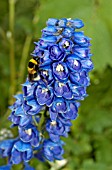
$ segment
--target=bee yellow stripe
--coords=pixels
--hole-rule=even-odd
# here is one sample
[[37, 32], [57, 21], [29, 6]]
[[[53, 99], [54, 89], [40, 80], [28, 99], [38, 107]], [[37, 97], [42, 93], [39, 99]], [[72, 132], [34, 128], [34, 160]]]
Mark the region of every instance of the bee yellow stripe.
[[28, 67], [28, 73], [31, 74], [35, 74], [36, 72], [37, 71], [33, 69], [29, 69]]
[[29, 68], [28, 66], [28, 71], [30, 71], [35, 70], [33, 68]]
[[32, 59], [29, 60], [29, 62], [31, 62], [36, 65], [37, 65], [37, 61], [32, 58]]

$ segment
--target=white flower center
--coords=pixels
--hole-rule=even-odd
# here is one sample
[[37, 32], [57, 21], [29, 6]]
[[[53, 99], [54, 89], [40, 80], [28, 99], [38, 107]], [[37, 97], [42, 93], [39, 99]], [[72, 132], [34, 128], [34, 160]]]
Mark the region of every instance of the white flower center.
[[63, 87], [64, 85], [64, 84], [59, 82], [59, 87]]
[[69, 46], [69, 42], [67, 41], [66, 40], [64, 44], [67, 48]]
[[56, 121], [52, 121], [51, 123], [50, 121], [51, 126], [55, 126], [56, 125]]
[[43, 71], [43, 74], [47, 76], [48, 76], [48, 71]]
[[77, 90], [77, 86], [73, 86], [74, 91], [76, 88]]
[[53, 150], [55, 148], [51, 147], [50, 146], [50, 150]]
[[61, 104], [62, 103], [57, 103], [57, 106], [60, 106]]
[[25, 130], [26, 134], [31, 135], [32, 133], [32, 129], [29, 129]]
[[56, 71], [61, 72], [65, 71], [64, 70], [64, 67], [60, 64], [58, 64], [56, 68]]
[[67, 23], [67, 26], [72, 26], [71, 22], [69, 20]]
[[80, 65], [79, 64], [77, 60], [74, 60], [74, 65], [76, 66]]
[[42, 93], [48, 92], [48, 89], [46, 88], [44, 89], [42, 89]]

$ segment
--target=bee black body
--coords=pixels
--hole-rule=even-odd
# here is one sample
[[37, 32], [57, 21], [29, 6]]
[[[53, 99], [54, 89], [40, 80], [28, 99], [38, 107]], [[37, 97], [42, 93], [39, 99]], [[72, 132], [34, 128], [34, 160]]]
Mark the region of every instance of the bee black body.
[[33, 58], [29, 60], [28, 67], [28, 75], [29, 81], [33, 81], [35, 77], [36, 78], [37, 77], [37, 73], [39, 69], [39, 60], [34, 58]]

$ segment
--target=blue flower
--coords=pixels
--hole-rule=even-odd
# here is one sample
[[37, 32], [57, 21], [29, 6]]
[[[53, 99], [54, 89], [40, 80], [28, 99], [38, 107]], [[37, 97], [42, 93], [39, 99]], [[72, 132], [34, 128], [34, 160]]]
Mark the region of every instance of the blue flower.
[[58, 45], [52, 45], [53, 46], [50, 46], [49, 50], [50, 54], [49, 58], [50, 56], [51, 59], [55, 61], [56, 60], [57, 61], [63, 59], [64, 59], [64, 52], [60, 49]]
[[[75, 46], [72, 48], [72, 52], [75, 53], [73, 54], [79, 57], [80, 59], [86, 59], [91, 57], [90, 49], [87, 47]], [[82, 61], [83, 60], [81, 60], [81, 61]]]
[[12, 106], [8, 107], [12, 110], [22, 105], [23, 99], [24, 101], [23, 94], [18, 94], [13, 97], [17, 100], [15, 102]]
[[58, 142], [60, 140], [60, 136], [68, 137], [66, 136], [68, 136], [68, 132], [70, 131], [71, 122], [69, 125], [67, 121], [67, 123], [63, 123], [59, 117], [56, 121], [52, 121], [49, 119], [46, 124], [46, 130], [48, 131], [50, 138], [53, 142]]
[[34, 115], [38, 113], [39, 113], [42, 108], [42, 106], [40, 105], [35, 97], [35, 96], [34, 92], [36, 87], [37, 87], [38, 83], [34, 83], [30, 84], [30, 82], [27, 82], [23, 84], [24, 99], [24, 101], [23, 108], [26, 114], [29, 115]]
[[66, 59], [67, 65], [72, 72], [77, 72], [81, 71], [81, 67], [82, 67], [80, 59], [75, 55], [73, 54], [69, 55], [68, 55]]
[[67, 81], [68, 79], [69, 74], [68, 73], [68, 69], [66, 63], [62, 62], [56, 62], [54, 63], [53, 64], [53, 72], [55, 79], [60, 81], [63, 82]]
[[62, 98], [56, 98], [52, 106], [52, 109], [58, 113], [62, 113], [66, 112], [67, 108], [67, 104], [65, 100]]
[[66, 83], [67, 84], [57, 81], [55, 81], [54, 88], [54, 92], [57, 97], [64, 97], [66, 99], [72, 99], [73, 97], [72, 91], [71, 91], [69, 83], [70, 82]]
[[68, 27], [64, 29], [62, 33], [63, 36], [67, 38], [69, 38], [73, 36], [74, 30], [73, 28], [68, 28]]
[[41, 49], [43, 49], [43, 50], [48, 48], [49, 46], [54, 44], [55, 42], [56, 44], [57, 38], [58, 37], [51, 35], [47, 35], [49, 36], [44, 36], [40, 39], [39, 44]]
[[60, 19], [57, 24], [57, 26], [64, 28], [66, 27], [67, 19], [65, 18], [61, 19]]
[[90, 38], [86, 36], [85, 36], [83, 32], [75, 32], [73, 35], [73, 39], [75, 43], [81, 46], [87, 47], [90, 46]]
[[56, 158], [56, 160], [60, 160], [64, 158], [62, 156], [64, 152], [64, 151], [62, 147], [64, 143], [62, 141], [54, 142], [49, 139], [47, 140], [45, 140], [43, 144], [43, 154], [46, 159], [50, 161], [54, 161]]
[[64, 113], [61, 114], [64, 119], [63, 120], [65, 119], [72, 120], [76, 119], [78, 116], [78, 109], [80, 105], [80, 103], [78, 102], [68, 101], [68, 110]]
[[[41, 51], [41, 49], [37, 55], [38, 56], [40, 57], [40, 66], [42, 66], [51, 65], [49, 64], [53, 61], [52, 60], [50, 57], [50, 52], [47, 50]], [[41, 53], [40, 56], [39, 55], [39, 53]]]
[[5, 166], [0, 166], [0, 170], [11, 170], [11, 165], [3, 165]]
[[56, 28], [52, 26], [47, 26], [49, 27], [46, 27], [42, 30], [43, 34], [50, 35], [56, 35], [54, 34], [58, 31], [57, 30]]
[[68, 105], [67, 101], [62, 98], [57, 98], [57, 96], [54, 100], [53, 104], [52, 105], [49, 109], [50, 118], [52, 121], [56, 121], [57, 118], [59, 113], [62, 113], [60, 114], [65, 113], [68, 109]]
[[89, 86], [90, 82], [90, 80], [86, 71], [82, 70], [84, 71], [78, 72], [72, 72], [70, 75], [70, 81], [75, 84], [79, 86]]
[[86, 87], [84, 86], [78, 86], [75, 84], [71, 84], [71, 87], [73, 95], [75, 100], [83, 100], [87, 95], [86, 91]]
[[53, 96], [54, 96], [52, 87], [48, 87], [44, 85], [38, 85], [35, 91], [35, 94], [37, 98], [39, 104], [42, 105], [47, 104], [45, 105], [50, 106], [53, 100]]
[[64, 38], [63, 37], [59, 43], [59, 45], [60, 49], [68, 53], [72, 52], [73, 43], [70, 39]]
[[38, 103], [36, 99], [34, 99], [26, 101], [26, 103], [29, 107], [30, 105], [30, 109], [26, 112], [28, 115], [35, 115], [39, 113], [42, 108], [42, 106]]
[[57, 28], [53, 26], [50, 25], [48, 26], [42, 30], [43, 35], [42, 33], [43, 36], [48, 35], [58, 35], [62, 30], [62, 28], [57, 27]]
[[0, 143], [0, 156], [5, 157], [7, 157], [11, 155], [11, 151], [13, 146], [16, 141], [16, 139], [8, 139], [10, 140], [5, 140], [1, 142]]
[[16, 100], [13, 105], [9, 107], [11, 110], [17, 109], [16, 108], [21, 106], [24, 100], [23, 94], [18, 94], [13, 97], [16, 99]]
[[33, 156], [44, 162], [45, 160], [52, 161], [57, 160], [61, 160], [63, 155], [64, 151], [62, 147], [64, 143], [60, 139], [61, 136], [67, 137], [69, 132], [72, 125], [71, 121], [76, 119], [78, 116], [78, 109], [80, 105], [79, 101], [84, 99], [87, 95], [86, 90], [90, 83], [89, 73], [93, 68], [93, 64], [91, 58], [92, 55], [90, 51], [90, 38], [84, 35], [84, 32], [76, 31], [84, 26], [83, 22], [79, 19], [65, 19], [67, 18], [57, 19], [51, 18], [46, 22], [47, 26], [42, 31], [42, 35], [38, 42], [35, 42], [35, 48], [32, 54], [32, 61], [38, 61], [38, 68], [37, 66], [33, 68], [36, 72], [37, 76], [31, 81], [27, 78], [25, 83], [22, 86], [23, 94], [19, 94], [15, 96], [16, 100], [14, 104], [10, 108], [12, 112], [10, 116], [9, 115], [9, 120], [12, 121], [12, 126], [18, 126], [19, 136], [15, 139], [5, 141], [0, 144], [0, 154], [4, 157], [8, 157], [9, 163], [14, 164], [18, 164], [23, 161], [25, 165], [25, 170], [33, 169], [25, 162], [30, 161]]
[[75, 20], [68, 19], [67, 25], [68, 27], [72, 27], [76, 29], [79, 29], [83, 27], [84, 25], [85, 24], [81, 21], [83, 20], [77, 19], [73, 19]]
[[26, 81], [23, 85], [22, 83], [23, 89], [22, 88], [23, 92], [23, 95], [24, 99], [29, 100], [33, 99], [34, 97], [34, 91], [35, 87], [39, 84], [37, 83], [39, 82], [31, 83], [27, 80]]
[[24, 128], [25, 127], [20, 127], [19, 125], [18, 129], [19, 127], [19, 136], [21, 140], [25, 143], [30, 143], [32, 146], [37, 147], [39, 146], [41, 139], [40, 134], [36, 127], [35, 126], [30, 124], [29, 126], [28, 124], [28, 126]]
[[59, 20], [54, 18], [49, 18], [47, 22], [45, 23], [48, 25], [52, 25], [53, 26], [57, 25], [57, 24]]
[[12, 121], [13, 125], [12, 123], [12, 127], [15, 126], [19, 126], [17, 125], [22, 126], [27, 126], [30, 122], [31, 124], [32, 118], [30, 115], [25, 114], [24, 110], [23, 110], [22, 106], [20, 106], [13, 111], [12, 112], [8, 119], [11, 121]]
[[43, 83], [40, 83], [46, 85], [51, 85], [54, 81], [53, 75], [52, 71], [51, 66], [45, 66], [43, 67], [42, 68], [42, 69], [40, 73], [41, 73], [41, 78], [43, 79]]
[[19, 140], [19, 141], [16, 142], [13, 146], [11, 153], [11, 158], [10, 158], [13, 164], [19, 164], [21, 161], [28, 162], [33, 156], [32, 148], [30, 144], [29, 143], [25, 143]]

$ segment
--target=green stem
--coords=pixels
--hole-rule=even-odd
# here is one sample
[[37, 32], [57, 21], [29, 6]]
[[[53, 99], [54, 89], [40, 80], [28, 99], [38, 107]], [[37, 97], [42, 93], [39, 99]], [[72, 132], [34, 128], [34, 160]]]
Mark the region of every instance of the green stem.
[[21, 62], [20, 60], [19, 74], [18, 84], [23, 83], [24, 79], [25, 72], [26, 66], [26, 62], [29, 52], [30, 45], [32, 40], [32, 35], [30, 34], [28, 35], [27, 35], [24, 45], [22, 53]]
[[7, 41], [6, 40], [6, 34], [2, 27], [0, 27], [0, 35], [2, 36], [3, 40]]
[[45, 122], [45, 116], [47, 112], [47, 108], [46, 106], [45, 110], [41, 115], [41, 116], [38, 126], [38, 130], [41, 131], [42, 131], [44, 120]]
[[37, 127], [38, 127], [38, 124], [35, 118], [35, 116], [32, 116], [34, 122]]
[[9, 41], [9, 47], [10, 63], [10, 81], [11, 83], [9, 91], [9, 97], [10, 101], [9, 99], [9, 104], [12, 104], [12, 97], [11, 97], [15, 92], [15, 79], [16, 75], [15, 70], [15, 59], [14, 44], [14, 25], [15, 9], [15, 0], [9, 0], [9, 34], [10, 32]]

